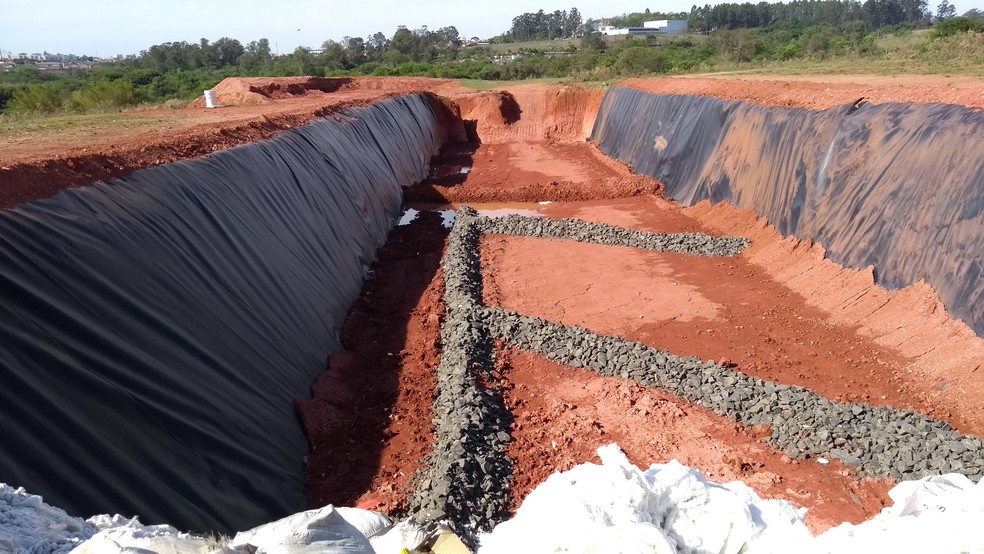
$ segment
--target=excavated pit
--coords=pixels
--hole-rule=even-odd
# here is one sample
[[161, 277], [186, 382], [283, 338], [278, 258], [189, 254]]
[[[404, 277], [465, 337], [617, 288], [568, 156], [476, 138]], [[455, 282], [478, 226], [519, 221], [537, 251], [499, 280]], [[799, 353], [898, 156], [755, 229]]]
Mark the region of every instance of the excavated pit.
[[[719, 259], [643, 251], [633, 247], [565, 242], [536, 231], [530, 238], [485, 231], [462, 251], [478, 250], [481, 261], [464, 262], [472, 280], [484, 281], [471, 316], [446, 306], [462, 304], [445, 286], [445, 320], [444, 357], [451, 341], [458, 370], [419, 362], [402, 352], [404, 372], [437, 371], [437, 435], [414, 433], [414, 442], [434, 441], [428, 468], [415, 484], [404, 479], [396, 490], [385, 477], [360, 494], [336, 499], [429, 516], [446, 516], [468, 528], [487, 528], [507, 515], [533, 487], [550, 474], [595, 459], [594, 449], [615, 440], [639, 466], [675, 458], [720, 480], [743, 479], [765, 498], [784, 498], [809, 509], [807, 523], [817, 532], [846, 521], [861, 522], [883, 509], [891, 481], [956, 470], [978, 478], [982, 471], [982, 414], [973, 397], [981, 390], [975, 369], [983, 361], [980, 339], [960, 321], [939, 319], [940, 301], [924, 283], [892, 293], [875, 285], [872, 274], [843, 268], [827, 260], [819, 247], [782, 236], [748, 210], [703, 203], [687, 208], [663, 199], [661, 184], [602, 154], [582, 136], [599, 103], [600, 92], [555, 90], [515, 87], [508, 93], [490, 93], [458, 100], [463, 119], [475, 121], [480, 143], [446, 146], [435, 159], [428, 179], [406, 191], [408, 200], [419, 208], [500, 202], [526, 208], [539, 201], [538, 218], [572, 218], [650, 232], [730, 234], [750, 239], [748, 247], [734, 257]], [[723, 408], [709, 400], [668, 392], [664, 382], [634, 379], [613, 367], [593, 376], [577, 368], [598, 360], [576, 360], [490, 332], [483, 305], [564, 325], [577, 325], [600, 335], [616, 336], [675, 355], [714, 362], [728, 374], [809, 392], [808, 408], [793, 403], [755, 408], [749, 417], [740, 400]], [[893, 339], [882, 329], [890, 318], [895, 328], [941, 337], [933, 348]], [[437, 217], [395, 229], [398, 238], [438, 227]], [[383, 446], [382, 476], [400, 473], [400, 458]], [[851, 305], [869, 296], [881, 299], [862, 316]], [[827, 414], [809, 422], [795, 416], [800, 410]], [[443, 278], [452, 262], [445, 251]], [[309, 479], [318, 482], [318, 470], [309, 468]], [[458, 381], [471, 371], [472, 384]], [[902, 318], [899, 309], [905, 303], [911, 308]]]
[[[799, 170], [783, 148], [755, 153], [739, 137], [765, 135], [771, 120], [809, 121], [813, 111], [786, 115], [778, 108], [730, 106], [721, 113], [685, 97], [606, 99], [602, 89], [524, 85], [504, 91], [450, 94], [451, 100], [412, 96], [412, 124], [393, 125], [395, 97], [370, 107], [371, 116], [339, 111], [328, 124], [357, 129], [360, 117], [379, 127], [357, 132], [361, 144], [426, 135], [426, 147], [384, 146], [378, 163], [345, 170], [369, 191], [354, 197], [351, 212], [388, 225], [399, 218], [388, 195], [381, 205], [373, 181], [384, 166], [395, 173], [386, 186], [402, 186], [405, 202], [421, 210], [410, 222], [391, 228], [384, 247], [353, 258], [344, 298], [328, 300], [309, 291], [333, 287], [340, 278], [330, 256], [318, 258], [307, 280], [276, 277], [257, 289], [210, 285], [211, 294], [230, 300], [205, 327], [251, 320], [259, 334], [302, 334], [318, 346], [302, 346], [305, 369], [279, 397], [281, 426], [293, 400], [311, 448], [303, 460], [307, 506], [353, 505], [424, 518], [449, 518], [466, 537], [503, 519], [548, 475], [594, 459], [597, 447], [617, 441], [633, 463], [643, 467], [675, 458], [719, 481], [742, 479], [764, 498], [783, 498], [809, 510], [807, 522], [815, 533], [845, 521], [859, 523], [882, 510], [893, 480], [953, 471], [979, 478], [984, 470], [982, 453], [984, 344], [968, 325], [950, 317], [931, 285], [893, 280], [894, 291], [875, 284], [876, 269], [847, 269], [829, 260], [821, 245], [780, 234], [751, 210], [701, 200], [741, 199], [748, 176], [820, 175], [816, 168]], [[43, 468], [18, 481], [24, 458], [0, 470], [0, 478], [44, 494], [78, 515], [115, 510], [193, 529], [234, 530], [303, 506], [298, 480], [274, 508], [265, 499], [277, 488], [252, 465], [221, 492], [204, 469], [187, 469], [198, 481], [176, 476], [159, 494], [182, 500], [149, 509], [130, 493], [73, 503], [80, 492], [64, 468]], [[281, 229], [260, 245], [250, 231], [232, 242], [244, 276], [275, 269], [262, 260], [288, 235], [299, 241], [288, 253], [303, 258], [338, 227], [314, 220], [339, 197], [320, 199], [302, 185], [299, 199], [259, 196], [251, 213], [274, 206]], [[280, 82], [232, 80], [217, 87], [228, 101], [262, 106], [343, 94], [390, 96], [393, 90], [428, 86], [419, 79], [396, 85], [383, 79], [291, 79]], [[65, 328], [65, 318], [90, 309], [82, 299], [108, 286], [109, 260], [88, 286], [69, 294], [73, 307], [46, 318], [11, 296], [3, 301], [25, 325], [0, 325], [6, 337], [3, 371], [31, 366], [40, 347], [23, 329]], [[204, 395], [226, 391], [234, 413], [255, 412], [250, 395], [270, 396], [270, 387], [235, 377], [263, 371], [270, 360], [234, 355], [224, 374], [231, 384], [202, 389]], [[11, 224], [91, 213], [98, 220], [106, 206], [83, 188], [71, 205], [23, 204], [4, 220]], [[32, 435], [58, 422], [33, 412], [23, 390], [59, 399], [26, 377], [24, 389], [7, 389], [8, 422], [32, 421]], [[465, 203], [536, 211], [537, 218], [493, 218], [460, 210], [452, 232], [440, 212]], [[958, 234], [963, 253], [981, 240], [977, 197], [966, 199]], [[67, 330], [58, 348], [95, 373], [113, 354], [94, 354]], [[241, 439], [216, 446], [216, 460], [265, 449], [240, 428]], [[197, 224], [212, 225], [231, 200], [210, 193], [212, 184], [187, 193], [214, 199]], [[97, 313], [81, 325], [99, 331], [110, 346], [126, 333]], [[673, 132], [655, 132], [659, 110], [636, 110], [632, 103], [669, 102]], [[293, 448], [276, 465], [284, 480], [299, 479], [303, 449]], [[295, 202], [317, 206], [309, 229], [289, 229]], [[149, 279], [142, 297], [162, 291], [156, 261], [127, 280]], [[222, 435], [234, 421], [220, 404], [205, 434]], [[141, 214], [140, 195], [155, 188], [138, 180], [125, 210]], [[178, 335], [172, 346], [208, 355], [212, 347]], [[20, 430], [33, 460], [54, 454]], [[259, 339], [244, 334], [218, 350], [232, 353]], [[134, 453], [124, 453], [124, 469], [153, 467]], [[701, 116], [690, 126], [680, 103], [700, 104]], [[3, 281], [28, 290], [30, 265], [24, 271]], [[316, 152], [319, 161], [361, 157], [361, 153]], [[283, 302], [279, 329], [261, 315]], [[352, 241], [351, 248], [373, 250], [382, 236]], [[256, 510], [225, 517], [244, 496]], [[685, 194], [689, 208], [664, 197], [664, 188]], [[39, 252], [49, 244], [42, 235], [22, 238]], [[840, 180], [866, 179], [856, 168], [835, 173]], [[215, 176], [233, 166], [231, 157], [219, 155]], [[74, 246], [72, 263], [85, 267], [88, 254]], [[846, 136], [877, 154], [854, 127]], [[772, 172], [742, 169], [754, 163], [781, 165]], [[824, 162], [824, 152], [803, 155], [805, 165]], [[147, 395], [147, 404], [168, 414], [165, 401]], [[794, 233], [801, 224], [780, 218], [782, 232]], [[170, 303], [193, 305], [178, 287]], [[194, 306], [165, 322], [196, 318]], [[963, 291], [981, 286], [967, 269]], [[196, 230], [176, 251], [194, 250]], [[201, 494], [198, 513], [184, 486]], [[9, 251], [11, 261], [43, 256]], [[313, 315], [328, 305], [333, 321]], [[305, 169], [314, 182], [327, 169]], [[396, 168], [385, 161], [405, 149]], [[970, 161], [963, 175], [982, 175]], [[203, 251], [196, 264], [208, 266], [211, 257]], [[905, 274], [905, 256], [891, 262]], [[299, 156], [315, 142], [295, 145]], [[242, 231], [241, 222], [216, 225]], [[46, 485], [40, 475], [62, 474]], [[821, 239], [838, 236], [828, 225]], [[636, 174], [627, 163], [658, 177]], [[594, 132], [601, 145], [584, 140]]]

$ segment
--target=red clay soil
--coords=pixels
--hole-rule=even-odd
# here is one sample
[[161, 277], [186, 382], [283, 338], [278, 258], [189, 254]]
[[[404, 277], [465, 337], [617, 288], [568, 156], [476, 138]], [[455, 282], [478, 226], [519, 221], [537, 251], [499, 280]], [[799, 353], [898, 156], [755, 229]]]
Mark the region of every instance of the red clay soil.
[[379, 250], [374, 279], [366, 284], [359, 300], [351, 309], [343, 330], [343, 343], [348, 350], [331, 357], [326, 371], [313, 386], [313, 398], [296, 402], [313, 449], [305, 467], [310, 507], [329, 505], [360, 505], [388, 513], [404, 512], [415, 473], [421, 468], [433, 440], [432, 409], [436, 384], [435, 370], [441, 359], [440, 326], [444, 315], [443, 280], [439, 266], [447, 233], [438, 214], [422, 213], [409, 225], [396, 227], [390, 234], [386, 245]]
[[[772, 275], [786, 268], [757, 256], [777, 243], [789, 245], [774, 232], [753, 237], [753, 247], [735, 258], [708, 258], [524, 237], [484, 236], [486, 300], [513, 311], [628, 338], [681, 355], [691, 355], [735, 365], [738, 371], [761, 378], [805, 387], [831, 399], [911, 409], [945, 421], [964, 432], [984, 436], [984, 419], [978, 399], [982, 379], [973, 379], [972, 367], [936, 358], [937, 381], [914, 378], [920, 366], [910, 350], [905, 351], [857, 332], [857, 325], [830, 317], [822, 301], [810, 303], [807, 298], [824, 299], [823, 290], [853, 297], [858, 287], [825, 286], [832, 278], [807, 264], [827, 268], [829, 273], [850, 272], [817, 255], [799, 262], [796, 275], [817, 274], [799, 281], [797, 291]], [[691, 213], [659, 198], [640, 198], [552, 205], [541, 210], [546, 217], [573, 217], [654, 232], [709, 232], [708, 227]], [[937, 326], [938, 318], [926, 321], [914, 309], [909, 315], [894, 309], [890, 319], [896, 328]], [[965, 351], [981, 347], [982, 340], [972, 337], [960, 343]], [[870, 280], [862, 290], [878, 289]], [[938, 386], [943, 374], [950, 386]]]
[[752, 243], [741, 256], [765, 271], [775, 280], [802, 295], [808, 305], [822, 309], [831, 324], [853, 329], [861, 337], [908, 359], [900, 374], [908, 390], [923, 396], [934, 416], [948, 421], [959, 430], [980, 436], [984, 435], [984, 405], [980, 400], [984, 395], [984, 341], [964, 322], [949, 317], [941, 300], [932, 287], [921, 281], [898, 291], [889, 291], [875, 284], [872, 268], [861, 270], [847, 269], [827, 259], [821, 245], [781, 237], [779, 233], [751, 211], [724, 204], [713, 206], [707, 201], [682, 211], [711, 232], [748, 237]]
[[[10, 208], [21, 202], [49, 197], [64, 188], [81, 186], [125, 175], [136, 170], [181, 160], [204, 156], [232, 147], [273, 137], [286, 130], [348, 108], [367, 105], [387, 97], [432, 89], [447, 94], [462, 90], [456, 82], [431, 79], [387, 79], [366, 77], [347, 79], [331, 93], [319, 91], [310, 78], [260, 79], [226, 79], [216, 87], [221, 107], [213, 109], [200, 108], [140, 110], [118, 114], [122, 124], [76, 130], [69, 124], [61, 131], [30, 135], [25, 139], [0, 137], [0, 208]], [[309, 86], [311, 90], [303, 94], [276, 93]], [[151, 126], [145, 123], [128, 125], [126, 120], [151, 120]], [[321, 82], [322, 89], [329, 90], [334, 86]], [[251, 87], [262, 92], [250, 92]]]
[[463, 119], [477, 122], [476, 130], [483, 143], [548, 142], [583, 141], [590, 133], [604, 94], [604, 89], [575, 86], [552, 86], [537, 84], [508, 86], [508, 90], [501, 90], [452, 95], [452, 99], [460, 106]]
[[567, 142], [535, 142], [473, 145], [468, 144], [448, 145], [432, 161], [432, 166], [441, 168], [421, 183], [405, 190], [409, 202], [442, 203], [463, 203], [563, 201], [629, 197], [650, 194], [662, 195], [662, 184], [647, 176], [634, 174], [623, 164], [604, 156], [594, 144]]
[[[828, 262], [818, 247], [784, 239], [752, 214], [726, 206], [681, 208], [652, 194], [618, 199], [620, 190], [597, 185], [603, 182], [633, 182], [630, 168], [604, 158], [568, 125], [548, 140], [545, 126], [522, 120], [550, 102], [533, 98], [535, 89], [526, 87], [512, 93], [478, 96], [470, 106], [462, 102], [462, 115], [498, 109], [490, 126], [493, 139], [478, 147], [449, 147], [435, 161], [438, 166], [423, 187], [413, 187], [407, 196], [435, 194], [443, 201], [520, 201], [598, 199], [593, 201], [555, 203], [540, 210], [548, 217], [573, 217], [660, 232], [698, 231], [749, 236], [753, 246], [735, 259], [707, 259], [541, 239], [486, 236], [481, 243], [487, 303], [604, 333], [618, 334], [680, 354], [721, 361], [741, 371], [779, 382], [806, 386], [827, 397], [914, 409], [948, 421], [962, 431], [980, 434], [984, 427], [972, 394], [911, 377], [931, 368], [960, 390], [979, 391], [970, 369], [963, 374], [940, 358], [941, 352], [979, 351], [981, 339], [967, 337], [959, 324], [947, 318], [926, 287], [892, 294], [877, 288], [863, 272], [851, 272]], [[516, 463], [515, 502], [550, 474], [595, 459], [596, 447], [617, 441], [635, 463], [642, 465], [676, 458], [720, 481], [742, 479], [765, 497], [784, 498], [809, 509], [808, 524], [816, 532], [845, 521], [858, 522], [878, 512], [888, 500], [890, 483], [856, 479], [850, 467], [789, 459], [763, 443], [766, 429], [746, 429], [672, 396], [624, 381], [562, 367], [538, 356], [502, 350], [499, 369], [507, 386], [507, 400], [516, 417], [510, 454]], [[914, 332], [901, 339], [899, 329], [935, 330], [935, 348], [919, 340]], [[374, 482], [383, 483], [393, 472], [379, 475]], [[400, 500], [386, 500], [387, 507], [400, 507]], [[865, 318], [886, 312], [872, 324]], [[909, 313], [892, 305], [915, 307]], [[379, 495], [378, 487], [362, 500]]]
[[562, 201], [628, 197], [646, 194], [662, 194], [662, 185], [649, 177], [635, 174], [628, 166], [601, 153], [594, 144], [585, 143], [603, 97], [603, 89], [569, 86], [519, 85], [508, 90], [452, 95], [464, 121], [475, 121], [474, 130], [481, 145], [448, 145], [431, 163], [442, 170], [406, 192], [409, 201], [430, 203]]
[[515, 416], [508, 453], [515, 461], [514, 495], [515, 505], [554, 471], [565, 471], [580, 463], [599, 461], [595, 453], [598, 447], [616, 442], [634, 464], [646, 469], [651, 463], [664, 463], [674, 459], [701, 471], [713, 482], [743, 481], [764, 498], [787, 499], [797, 506], [808, 509], [806, 523], [815, 534], [846, 521], [858, 523], [878, 513], [886, 503], [890, 482], [855, 478], [838, 461], [826, 466], [807, 461], [792, 460], [764, 444], [765, 429], [746, 429], [693, 404], [627, 380], [599, 376], [589, 371], [561, 366], [536, 355], [518, 351], [500, 350], [498, 364], [507, 382], [505, 400]]
[[901, 102], [914, 103], [933, 103], [938, 102], [962, 105], [974, 108], [984, 108], [984, 81], [977, 78], [952, 78], [940, 76], [918, 76], [914, 75], [890, 77], [865, 75], [843, 76], [775, 77], [728, 75], [715, 77], [681, 77], [654, 79], [630, 79], [617, 84], [653, 93], [703, 96], [777, 106], [821, 110], [852, 103], [861, 98], [873, 103]]

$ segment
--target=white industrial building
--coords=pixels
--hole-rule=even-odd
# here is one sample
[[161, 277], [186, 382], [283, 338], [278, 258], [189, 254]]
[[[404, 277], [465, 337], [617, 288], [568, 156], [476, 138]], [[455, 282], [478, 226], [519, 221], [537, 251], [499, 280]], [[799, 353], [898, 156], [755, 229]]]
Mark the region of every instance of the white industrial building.
[[680, 34], [688, 32], [688, 22], [685, 20], [658, 20], [644, 22], [644, 27], [639, 27], [619, 28], [608, 25], [599, 27], [598, 32], [603, 35], [643, 35], [666, 34]]
[[654, 21], [648, 21], [644, 22], [644, 28], [658, 29], [658, 32], [671, 34], [682, 33], [686, 33], [688, 30], [688, 24], [687, 20], [658, 20]]

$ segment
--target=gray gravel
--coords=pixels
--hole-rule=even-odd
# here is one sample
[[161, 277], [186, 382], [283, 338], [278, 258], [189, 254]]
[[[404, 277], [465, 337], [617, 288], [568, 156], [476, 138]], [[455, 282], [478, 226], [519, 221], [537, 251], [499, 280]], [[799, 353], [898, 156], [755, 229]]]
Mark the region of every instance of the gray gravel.
[[450, 234], [443, 263], [447, 314], [442, 330], [443, 354], [437, 371], [438, 395], [434, 404], [435, 444], [426, 468], [417, 476], [415, 496], [410, 501], [411, 512], [417, 520], [447, 520], [453, 524], [459, 536], [474, 546], [474, 532], [488, 530], [508, 516], [509, 484], [512, 474], [512, 462], [506, 454], [512, 417], [505, 404], [500, 390], [482, 385], [494, 382], [489, 378], [494, 366], [491, 338], [481, 319], [481, 270], [477, 247], [479, 232], [474, 222], [475, 212], [464, 209], [458, 212], [456, 223]]
[[712, 257], [732, 257], [741, 252], [748, 244], [747, 239], [738, 237], [719, 237], [696, 233], [664, 234], [638, 231], [601, 223], [594, 223], [573, 219], [557, 219], [531, 218], [514, 215], [492, 218], [479, 218], [475, 223], [482, 233], [563, 239], [595, 244], [632, 247], [660, 252], [671, 252]]
[[749, 376], [694, 357], [680, 357], [619, 337], [598, 335], [579, 327], [564, 326], [494, 308], [486, 308], [484, 318], [493, 336], [521, 349], [537, 353], [561, 364], [591, 369], [602, 375], [631, 379], [647, 386], [661, 388], [747, 426], [766, 424], [772, 428], [771, 444], [793, 458], [824, 458], [841, 460], [846, 464], [860, 467], [866, 474], [906, 480], [952, 472], [962, 473], [976, 480], [984, 476], [984, 445], [979, 438], [960, 434], [946, 423], [911, 411], [832, 401], [801, 387], [780, 384]]
[[592, 369], [601, 375], [619, 377], [666, 390], [746, 426], [765, 424], [773, 429], [769, 442], [792, 458], [836, 458], [868, 475], [910, 479], [956, 471], [978, 480], [984, 475], [984, 444], [980, 438], [959, 434], [946, 423], [910, 411], [831, 401], [806, 389], [758, 379], [694, 357], [679, 357], [620, 337], [598, 335], [580, 327], [566, 326], [482, 305], [482, 279], [478, 246], [481, 233], [536, 236], [708, 256], [734, 256], [747, 245], [747, 240], [698, 234], [660, 235], [574, 220], [548, 220], [519, 217], [483, 218], [470, 208], [460, 209], [444, 256], [446, 318], [442, 333], [444, 351], [438, 371], [438, 397], [434, 405], [437, 442], [426, 469], [418, 477], [416, 494], [410, 506], [418, 519], [448, 519], [469, 542], [475, 530], [487, 530], [506, 517], [512, 464], [506, 454], [511, 418], [500, 391], [488, 386], [494, 365], [492, 342], [495, 338], [568, 366]]

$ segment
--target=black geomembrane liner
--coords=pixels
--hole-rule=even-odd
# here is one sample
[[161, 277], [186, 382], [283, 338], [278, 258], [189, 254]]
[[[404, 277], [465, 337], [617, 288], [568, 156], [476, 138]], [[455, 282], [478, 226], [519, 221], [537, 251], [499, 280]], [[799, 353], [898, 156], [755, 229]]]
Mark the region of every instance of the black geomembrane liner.
[[306, 508], [302, 461], [309, 448], [292, 401], [309, 396], [311, 383], [325, 368], [328, 355], [340, 349], [339, 333], [350, 304], [357, 298], [367, 269], [402, 209], [402, 187], [424, 179], [429, 159], [444, 141], [444, 132], [426, 97], [414, 94], [343, 112], [342, 121], [321, 120], [266, 141], [238, 147], [203, 158], [160, 166], [0, 212], [0, 481], [25, 488], [78, 517], [107, 512], [140, 516], [144, 523], [168, 523], [187, 530], [238, 531]]
[[903, 104], [897, 103], [848, 105], [818, 112], [693, 96], [658, 95], [615, 86], [606, 92], [592, 135], [604, 153], [631, 164], [637, 172], [665, 181], [666, 194], [686, 206], [708, 199], [754, 210], [783, 234], [821, 243], [833, 261], [854, 269], [874, 266], [878, 283], [896, 290], [925, 279], [940, 295], [950, 314], [965, 321], [982, 337], [984, 332], [984, 111], [948, 104]]

